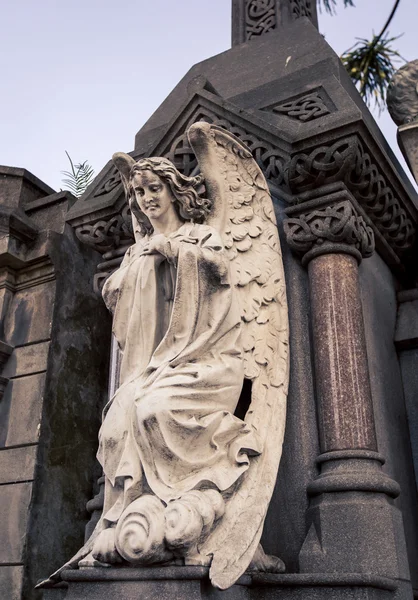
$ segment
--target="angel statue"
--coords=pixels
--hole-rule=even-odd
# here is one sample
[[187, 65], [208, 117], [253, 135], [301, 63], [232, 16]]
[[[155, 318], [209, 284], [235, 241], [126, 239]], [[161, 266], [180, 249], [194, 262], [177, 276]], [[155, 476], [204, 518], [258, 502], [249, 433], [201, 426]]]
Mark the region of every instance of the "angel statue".
[[[74, 566], [174, 564], [209, 565], [212, 584], [221, 589], [229, 588], [249, 566], [280, 572], [285, 568], [281, 560], [264, 555], [259, 543], [280, 460], [284, 430], [288, 374], [288, 321], [284, 276], [275, 215], [265, 178], [249, 152], [235, 136], [214, 125], [198, 121], [187, 132], [202, 174], [191, 178], [181, 174], [166, 158], [144, 158], [136, 162], [128, 154], [118, 153], [112, 157], [121, 174], [132, 216], [136, 242], [129, 248], [119, 268], [105, 281], [103, 299], [113, 314], [113, 330], [122, 355], [119, 387], [105, 409], [99, 440], [98, 457], [106, 477], [103, 514], [87, 544], [52, 577]], [[251, 381], [251, 401], [244, 420], [234, 416], [245, 379]]]

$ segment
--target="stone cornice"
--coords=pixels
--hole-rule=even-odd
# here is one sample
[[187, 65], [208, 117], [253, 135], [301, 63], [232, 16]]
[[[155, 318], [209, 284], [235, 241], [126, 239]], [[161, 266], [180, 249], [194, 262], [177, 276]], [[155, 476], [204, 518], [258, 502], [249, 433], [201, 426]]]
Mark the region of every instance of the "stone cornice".
[[[382, 153], [372, 137], [367, 138], [363, 127], [353, 131], [353, 127], [348, 128], [348, 134], [342, 136], [341, 129], [327, 132], [293, 146], [282, 139], [274, 129], [264, 129], [258, 114], [251, 114], [239, 109], [206, 91], [200, 90], [148, 151], [147, 155], [162, 155], [172, 160], [179, 170], [187, 174], [195, 171], [198, 166], [194, 154], [187, 141], [186, 131], [193, 122], [203, 120], [214, 123], [232, 132], [247, 145], [264, 173], [273, 195], [292, 205], [311, 201], [339, 190], [346, 190], [354, 203], [355, 210], [373, 230], [376, 240], [376, 248], [389, 265], [396, 268], [402, 264], [404, 255], [411, 251], [414, 245], [418, 213], [413, 199], [386, 155]], [[86, 197], [84, 205], [72, 209], [69, 220], [78, 237], [102, 253], [111, 251], [133, 240], [127, 211], [122, 215], [124, 202], [122, 186], [116, 181], [113, 166], [108, 165], [90, 191], [90, 199]], [[87, 212], [91, 201], [91, 213]]]

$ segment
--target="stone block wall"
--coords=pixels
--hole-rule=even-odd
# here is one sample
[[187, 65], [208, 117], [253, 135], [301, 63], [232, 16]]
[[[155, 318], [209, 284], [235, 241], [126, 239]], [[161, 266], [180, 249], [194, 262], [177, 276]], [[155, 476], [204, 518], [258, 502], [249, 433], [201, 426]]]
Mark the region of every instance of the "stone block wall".
[[85, 523], [89, 517], [84, 505], [92, 497], [95, 474], [100, 475], [94, 456], [101, 411], [107, 393], [108, 359], [110, 344], [110, 319], [100, 298], [94, 293], [92, 283], [99, 255], [80, 244], [63, 218], [73, 199], [66, 193], [42, 196], [46, 189], [39, 183], [37, 197], [22, 192], [26, 185], [32, 189], [34, 178], [21, 170], [8, 168], [3, 181], [0, 212], [10, 212], [33, 232], [30, 239], [11, 225], [6, 250], [0, 254], [0, 303], [1, 309], [0, 340], [10, 354], [4, 358], [1, 376], [3, 395], [0, 401], [0, 589], [5, 600], [31, 600], [42, 596], [33, 589], [36, 581], [67, 560], [82, 543]]

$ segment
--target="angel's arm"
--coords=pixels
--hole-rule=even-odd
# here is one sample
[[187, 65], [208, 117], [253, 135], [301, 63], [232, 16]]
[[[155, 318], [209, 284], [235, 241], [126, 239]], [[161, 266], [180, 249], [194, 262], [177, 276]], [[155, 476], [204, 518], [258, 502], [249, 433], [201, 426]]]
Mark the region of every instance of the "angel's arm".
[[203, 225], [193, 227], [189, 235], [180, 234], [176, 236], [168, 238], [163, 235], [158, 235], [152, 238], [148, 247], [144, 250], [143, 254], [148, 254], [157, 252], [161, 254], [172, 264], [176, 265], [183, 252], [190, 252], [194, 254], [201, 268], [204, 269], [205, 265], [209, 268], [211, 273], [221, 279], [222, 283], [228, 272], [228, 263], [220, 237], [217, 231], [211, 227]]

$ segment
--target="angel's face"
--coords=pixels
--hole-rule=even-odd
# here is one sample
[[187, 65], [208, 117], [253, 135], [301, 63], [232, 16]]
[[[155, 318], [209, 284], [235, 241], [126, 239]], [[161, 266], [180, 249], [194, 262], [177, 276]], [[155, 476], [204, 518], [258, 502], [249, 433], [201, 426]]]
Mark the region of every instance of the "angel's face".
[[178, 219], [174, 204], [175, 199], [168, 185], [157, 175], [150, 170], [144, 170], [135, 173], [132, 179], [132, 185], [140, 210], [147, 216], [151, 222], [167, 221], [173, 218]]

